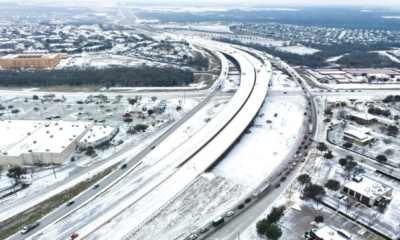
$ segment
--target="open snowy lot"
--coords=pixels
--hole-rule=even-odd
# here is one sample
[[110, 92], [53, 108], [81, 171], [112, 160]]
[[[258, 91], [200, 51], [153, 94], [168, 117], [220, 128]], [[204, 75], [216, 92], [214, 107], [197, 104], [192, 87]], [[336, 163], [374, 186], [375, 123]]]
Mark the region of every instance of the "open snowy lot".
[[270, 83], [269, 90], [274, 91], [300, 91], [301, 89], [293, 80], [289, 78], [289, 76], [278, 70], [274, 70], [271, 78]]
[[301, 55], [309, 54], [313, 54], [319, 51], [319, 50], [311, 48], [310, 48], [303, 46], [289, 46], [285, 47], [278, 47], [276, 48], [282, 51], [293, 53]]
[[[286, 149], [291, 148], [301, 127], [301, 121], [290, 122], [292, 118], [302, 119], [304, 110], [304, 103], [302, 97], [280, 98], [271, 97], [266, 99], [264, 104], [255, 120], [255, 125], [250, 128], [250, 134], [244, 134], [240, 141], [229, 153], [212, 171], [200, 176], [194, 184], [180, 196], [165, 210], [151, 222], [147, 224], [135, 235], [135, 239], [169, 239], [182, 238], [195, 229], [202, 226], [227, 209], [238, 200], [250, 192], [277, 167], [286, 156]], [[121, 222], [130, 222], [136, 215], [127, 215]], [[115, 231], [110, 228], [103, 228], [102, 232]], [[131, 229], [118, 229], [125, 232]], [[274, 145], [274, 148], [264, 147]], [[274, 113], [279, 114], [275, 119]], [[269, 119], [273, 123], [266, 123]], [[131, 228], [131, 224], [124, 224]]]
[[229, 31], [229, 26], [225, 25], [189, 25], [169, 24], [163, 25], [159, 24], [161, 25], [155, 25], [152, 27], [159, 28], [171, 28], [176, 29], [195, 30], [205, 31], [216, 32], [224, 32], [231, 33], [230, 29]]

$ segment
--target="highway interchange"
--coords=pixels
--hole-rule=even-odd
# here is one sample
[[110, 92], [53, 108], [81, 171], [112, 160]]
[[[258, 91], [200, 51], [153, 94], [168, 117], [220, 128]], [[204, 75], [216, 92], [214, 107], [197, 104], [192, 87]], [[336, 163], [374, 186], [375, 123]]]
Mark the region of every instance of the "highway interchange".
[[[192, 169], [192, 178], [182, 183], [182, 189], [196, 177], [203, 172], [228, 149], [234, 140], [239, 137], [256, 114], [266, 95], [278, 97], [283, 95], [282, 92], [267, 92], [268, 84], [271, 74], [266, 72], [272, 68], [269, 61], [275, 63], [273, 58], [262, 53], [254, 51], [260, 58], [265, 59], [264, 64], [244, 51], [224, 44], [210, 42], [197, 39], [191, 41], [217, 52], [222, 52], [235, 58], [241, 66], [242, 78], [241, 87], [231, 100], [231, 105], [226, 107], [226, 113], [218, 115], [219, 119], [210, 122], [209, 130], [202, 130], [191, 139], [192, 144], [184, 143], [168, 157], [179, 159], [176, 170], [173, 174], [176, 179], [182, 179], [179, 174], [186, 175], [190, 165], [197, 167]], [[304, 163], [300, 163], [282, 184], [277, 174], [280, 168], [272, 172], [263, 182], [270, 182], [272, 186], [261, 195], [248, 204], [240, 213], [236, 211], [233, 217], [225, 218], [225, 223], [217, 228], [211, 227], [207, 233], [201, 234], [197, 230], [198, 239], [234, 239], [243, 232], [284, 192], [286, 188], [298, 175]], [[121, 177], [121, 170], [117, 170], [101, 181], [99, 189], [94, 190], [90, 189], [74, 199], [75, 204], [67, 208], [63, 206], [47, 216], [40, 220], [41, 225], [24, 235], [16, 234], [10, 239], [25, 239], [30, 236], [36, 235], [48, 226], [77, 209], [82, 204], [94, 197], [93, 192], [99, 193], [107, 189]], [[305, 91], [289, 91], [286, 96], [300, 95], [305, 97], [307, 91], [312, 97], [310, 103], [313, 110], [309, 112], [314, 126], [312, 134], [308, 134], [308, 123], [307, 118], [303, 118], [303, 126], [299, 132], [295, 147], [288, 152], [286, 159], [282, 160], [282, 163], [287, 163], [292, 160], [305, 134], [311, 139], [317, 129], [318, 115], [313, 98], [323, 93], [313, 91], [302, 83]], [[215, 88], [211, 91], [193, 92], [185, 92], [190, 97], [204, 97], [208, 95], [199, 105], [183, 118], [171, 126], [168, 130], [155, 140], [149, 146], [158, 145], [166, 139], [218, 94], [223, 94]], [[128, 167], [123, 171], [127, 173], [134, 170], [136, 166], [152, 150], [148, 147], [127, 162]], [[340, 91], [340, 95], [354, 98], [368, 94], [380, 95], [381, 91], [371, 90], [366, 90], [362, 92], [346, 92]], [[20, 204], [24, 204], [44, 192], [40, 192], [22, 200], [11, 206], [0, 211], [0, 216], [3, 211], [11, 211]], [[23, 97], [32, 96], [33, 92], [1, 91], [1, 95], [5, 95]], [[86, 98], [87, 93], [59, 93], [67, 97]], [[62, 185], [60, 181], [44, 191], [50, 191]], [[129, 147], [111, 157], [114, 158], [130, 150], [134, 147]], [[83, 175], [94, 168], [99, 166], [95, 165], [79, 173]], [[323, 94], [329, 96], [337, 96], [337, 92], [324, 92]], [[177, 93], [169, 92], [162, 92], [163, 96], [172, 96]], [[220, 82], [227, 77], [221, 69]], [[376, 167], [376, 163], [368, 160], [366, 164]], [[282, 186], [275, 190], [274, 185], [279, 182]], [[195, 159], [209, 159], [209, 162], [199, 161]], [[152, 191], [150, 190], [138, 198], [144, 197]], [[107, 93], [107, 95], [118, 95], [121, 93]], [[289, 72], [295, 71], [286, 66]], [[128, 96], [133, 94], [122, 93], [122, 95]], [[157, 93], [139, 93], [154, 95]], [[188, 154], [187, 149], [194, 149]], [[197, 149], [193, 147], [199, 142]], [[240, 198], [238, 204], [244, 201]], [[295, 79], [300, 76], [291, 76]], [[66, 238], [64, 234], [60, 239]], [[227, 142], [228, 137], [232, 142]], [[78, 238], [84, 238], [84, 234]], [[392, 93], [387, 90], [387, 94]], [[74, 231], [79, 232], [79, 228]]]

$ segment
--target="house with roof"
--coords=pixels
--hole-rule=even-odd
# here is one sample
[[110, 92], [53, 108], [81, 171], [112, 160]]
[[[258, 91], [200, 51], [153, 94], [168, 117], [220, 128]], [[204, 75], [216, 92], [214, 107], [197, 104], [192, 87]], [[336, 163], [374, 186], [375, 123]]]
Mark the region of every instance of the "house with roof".
[[350, 234], [346, 231], [342, 229], [337, 229], [331, 226], [326, 224], [322, 224], [320, 227], [313, 229], [310, 230], [310, 239], [317, 240], [348, 240], [353, 239], [352, 235]]

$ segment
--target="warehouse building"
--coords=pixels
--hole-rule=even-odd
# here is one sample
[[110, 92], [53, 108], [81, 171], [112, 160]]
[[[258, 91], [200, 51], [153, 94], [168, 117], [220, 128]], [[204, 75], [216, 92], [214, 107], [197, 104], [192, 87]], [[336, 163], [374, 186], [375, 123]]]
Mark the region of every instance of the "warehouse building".
[[361, 175], [353, 178], [352, 180], [341, 187], [341, 192], [346, 195], [353, 199], [358, 201], [370, 207], [375, 206], [381, 201], [390, 201], [394, 189], [387, 185], [369, 177], [365, 175]]
[[111, 141], [114, 136], [118, 133], [119, 129], [116, 127], [107, 126], [101, 125], [94, 125], [78, 142], [78, 144], [79, 148], [83, 149], [87, 149], [91, 148], [93, 149]]
[[10, 54], [0, 58], [0, 66], [3, 68], [25, 68], [29, 67], [42, 68], [53, 68], [59, 63], [61, 59], [61, 55], [57, 53], [52, 53], [50, 54]]
[[14, 120], [6, 121], [4, 120], [0, 122], [0, 131], [2, 135], [7, 137], [0, 138], [0, 165], [49, 164], [61, 164], [67, 160], [77, 147], [77, 143], [95, 123], [89, 122], [72, 122], [60, 121]]

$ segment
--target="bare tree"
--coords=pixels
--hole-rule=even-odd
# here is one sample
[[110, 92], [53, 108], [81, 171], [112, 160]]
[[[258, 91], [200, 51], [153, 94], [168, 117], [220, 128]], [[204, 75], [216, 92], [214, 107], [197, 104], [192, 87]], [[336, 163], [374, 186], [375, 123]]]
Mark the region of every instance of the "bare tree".
[[362, 211], [360, 209], [356, 208], [352, 213], [353, 217], [355, 222], [357, 222], [357, 220], [361, 215]]
[[1, 164], [0, 167], [0, 180], [1, 178], [1, 172], [2, 172], [4, 168]]
[[339, 117], [341, 118], [345, 118], [347, 116], [348, 112], [345, 108], [343, 108], [339, 110], [338, 113]]
[[380, 126], [379, 128], [381, 131], [381, 133], [385, 133], [383, 132], [387, 131], [387, 128], [384, 126]]
[[376, 218], [369, 218], [366, 224], [368, 227], [368, 229], [372, 229], [370, 228], [375, 224], [376, 220]]
[[392, 140], [389, 138], [385, 138], [387, 139], [383, 139], [383, 141], [386, 145], [392, 143]]
[[345, 205], [344, 205], [346, 209], [346, 213], [347, 213], [352, 209], [353, 205], [351, 201], [349, 200], [351, 199], [348, 199], [345, 201]]
[[33, 178], [33, 176], [36, 170], [36, 167], [31, 167], [33, 168], [28, 168], [27, 170], [28, 174], [32, 177], [30, 178]]
[[384, 154], [388, 157], [392, 156], [394, 153], [395, 152], [391, 149], [386, 149], [384, 152]]
[[341, 205], [341, 199], [337, 198], [336, 199], [336, 203], [335, 201], [336, 205], [336, 209], [338, 212]]

